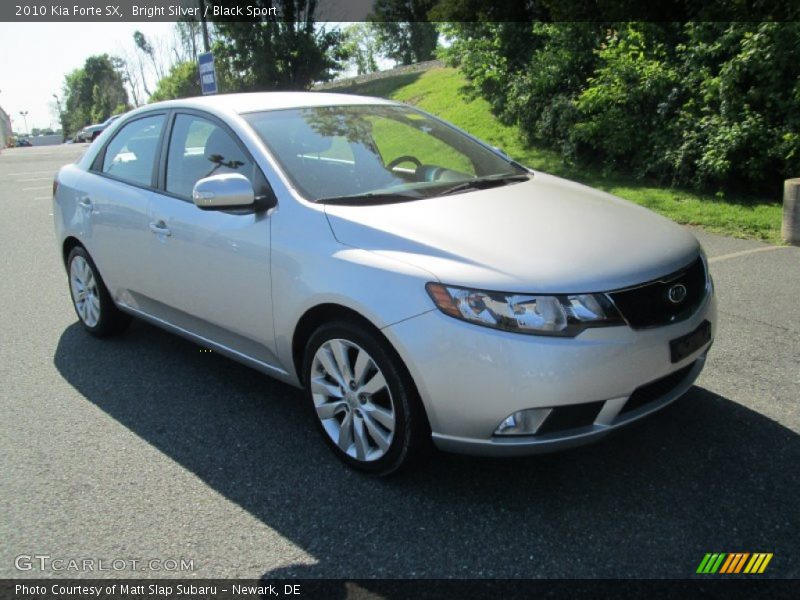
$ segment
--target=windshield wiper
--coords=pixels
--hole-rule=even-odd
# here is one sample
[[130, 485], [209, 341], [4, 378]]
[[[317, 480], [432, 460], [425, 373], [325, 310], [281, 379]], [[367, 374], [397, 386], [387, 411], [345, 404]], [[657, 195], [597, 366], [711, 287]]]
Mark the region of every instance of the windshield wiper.
[[437, 193], [436, 196], [442, 196], [459, 193], [470, 190], [477, 189], [487, 189], [506, 185], [510, 183], [526, 181], [530, 178], [528, 174], [509, 174], [511, 175], [493, 176], [471, 179], [457, 184]]
[[526, 174], [503, 174], [471, 179], [445, 188], [441, 191], [432, 192], [431, 188], [423, 188], [398, 192], [376, 192], [319, 198], [316, 202], [326, 204], [351, 205], [373, 205], [404, 202], [458, 193], [472, 189], [486, 189], [529, 180], [530, 176]]
[[379, 192], [375, 193], [369, 193], [329, 197], [319, 199], [315, 202], [326, 204], [351, 205], [368, 205], [394, 203], [410, 201], [421, 199], [425, 197], [418, 194], [413, 194], [396, 192], [392, 193], [383, 193]]

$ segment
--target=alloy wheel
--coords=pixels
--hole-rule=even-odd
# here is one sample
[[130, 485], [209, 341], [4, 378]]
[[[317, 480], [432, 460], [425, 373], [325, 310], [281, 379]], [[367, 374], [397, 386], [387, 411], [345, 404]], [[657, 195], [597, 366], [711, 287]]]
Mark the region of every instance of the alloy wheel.
[[97, 280], [92, 269], [84, 257], [79, 255], [74, 257], [70, 264], [70, 289], [77, 313], [84, 324], [88, 327], [95, 327], [100, 319], [100, 301]]
[[330, 339], [322, 344], [314, 355], [311, 367], [310, 387], [317, 415], [327, 433], [340, 450], [352, 458], [361, 461], [374, 461], [384, 456], [391, 446], [396, 424], [394, 400], [381, 370], [371, 356], [357, 344], [345, 339]]

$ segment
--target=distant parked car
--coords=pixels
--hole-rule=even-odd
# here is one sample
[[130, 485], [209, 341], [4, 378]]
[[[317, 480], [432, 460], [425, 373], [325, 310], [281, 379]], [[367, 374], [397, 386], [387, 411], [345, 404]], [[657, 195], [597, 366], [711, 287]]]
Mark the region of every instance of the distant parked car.
[[31, 141], [29, 139], [21, 138], [16, 140], [16, 146], [19, 147], [31, 147], [32, 145]]
[[94, 124], [96, 125], [91, 125], [83, 129], [81, 133], [82, 141], [90, 142], [97, 138], [106, 126], [103, 124]]
[[86, 127], [77, 133], [74, 139], [75, 142], [90, 142], [95, 140], [105, 129], [107, 127], [122, 115], [118, 114], [119, 115], [114, 115], [102, 123], [98, 124], [90, 125]]

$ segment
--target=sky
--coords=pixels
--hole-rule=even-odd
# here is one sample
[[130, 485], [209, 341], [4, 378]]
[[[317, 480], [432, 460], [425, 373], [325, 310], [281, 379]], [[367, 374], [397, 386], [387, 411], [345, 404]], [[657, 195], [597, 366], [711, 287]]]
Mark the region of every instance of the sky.
[[[83, 66], [89, 56], [99, 54], [121, 55], [134, 53], [133, 32], [140, 30], [151, 42], [155, 39], [172, 40], [174, 23], [150, 21], [117, 23], [20, 23], [0, 22], [0, 105], [11, 117], [15, 133], [26, 133], [35, 128], [60, 128], [54, 93], [63, 101], [62, 93], [65, 74]], [[329, 20], [324, 24], [329, 29], [343, 26], [349, 23]], [[390, 68], [390, 61], [379, 60], [380, 69]], [[156, 81], [150, 81], [150, 90], [154, 89]], [[356, 0], [356, 4], [367, 2], [372, 0]], [[20, 110], [29, 112], [23, 119]], [[331, 7], [336, 8], [337, 4], [332, 1]], [[343, 76], [352, 74], [344, 71]]]
[[174, 24], [170, 22], [116, 23], [17, 23], [1, 22], [0, 27], [0, 106], [12, 117], [12, 124], [15, 132], [25, 132], [25, 121], [19, 112], [28, 110], [27, 121], [28, 131], [33, 128], [59, 127], [53, 94], [57, 94], [61, 98], [65, 75], [75, 69], [82, 67], [87, 57], [96, 54], [120, 54], [124, 49], [132, 54], [134, 47], [132, 36], [137, 29], [143, 32], [146, 37], [170, 37]]

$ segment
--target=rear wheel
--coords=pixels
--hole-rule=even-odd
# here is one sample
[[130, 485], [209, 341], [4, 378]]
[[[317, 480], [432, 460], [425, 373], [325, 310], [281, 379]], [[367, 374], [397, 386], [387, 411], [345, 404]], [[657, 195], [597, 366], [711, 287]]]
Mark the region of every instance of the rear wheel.
[[311, 337], [306, 348], [304, 366], [304, 381], [320, 429], [325, 440], [339, 458], [352, 467], [374, 474], [387, 475], [407, 466], [424, 453], [430, 442], [428, 423], [414, 384], [398, 357], [385, 340], [369, 329], [357, 323], [342, 321], [321, 326]]
[[100, 337], [108, 336], [120, 333], [126, 329], [130, 322], [131, 318], [116, 307], [94, 263], [86, 250], [80, 246], [76, 246], [70, 253], [67, 260], [70, 292], [75, 311], [83, 327], [91, 334]]

